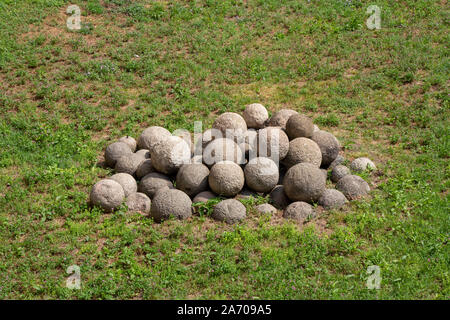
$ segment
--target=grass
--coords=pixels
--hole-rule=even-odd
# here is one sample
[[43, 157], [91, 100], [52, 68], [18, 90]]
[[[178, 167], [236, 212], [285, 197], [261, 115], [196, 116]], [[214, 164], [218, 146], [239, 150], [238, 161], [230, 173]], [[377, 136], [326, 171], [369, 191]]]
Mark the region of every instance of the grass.
[[[0, 5], [0, 299], [177, 299], [181, 298], [268, 299], [450, 299], [449, 259], [449, 109], [448, 10], [447, 1], [406, 0], [402, 1], [280, 1], [276, 0], [224, 1], [149, 1], [103, 0], [75, 1], [49, 0], [20, 1], [4, 0]], [[205, 213], [186, 222], [173, 221], [157, 224], [143, 216], [122, 210], [108, 215], [86, 205], [90, 186], [111, 172], [95, 165], [107, 144], [124, 135], [138, 136], [144, 127], [155, 125], [192, 130], [196, 119], [209, 126], [217, 114], [226, 111], [241, 112], [247, 103], [260, 102], [272, 112], [285, 107], [307, 114], [321, 127], [332, 132], [342, 141], [347, 159], [369, 155], [381, 170], [364, 176], [374, 189], [369, 198], [352, 203], [342, 211], [325, 212], [303, 226], [276, 217], [258, 216], [248, 202], [248, 221], [232, 227], [212, 221]], [[366, 8], [373, 3], [381, 7], [382, 23], [380, 31], [365, 28]], [[72, 3], [81, 7], [82, 30], [68, 31], [65, 9]], [[75, 264], [81, 267], [81, 290], [66, 289], [67, 267]], [[368, 290], [366, 269], [372, 265], [380, 266], [382, 281], [380, 290]]]

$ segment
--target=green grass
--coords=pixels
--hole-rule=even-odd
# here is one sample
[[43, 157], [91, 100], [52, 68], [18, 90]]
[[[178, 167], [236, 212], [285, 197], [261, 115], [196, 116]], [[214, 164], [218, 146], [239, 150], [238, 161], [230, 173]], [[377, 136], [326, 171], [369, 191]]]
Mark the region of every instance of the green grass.
[[[108, 0], [73, 1], [51, 0], [17, 1], [0, 1], [0, 299], [135, 299], [197, 298], [326, 299], [449, 299], [449, 177], [450, 123], [448, 79], [449, 10], [444, 1], [413, 0], [397, 1], [281, 1], [277, 0], [221, 1], [212, 0], [187, 2]], [[365, 175], [374, 190], [368, 199], [351, 203], [345, 210], [326, 212], [303, 227], [278, 217], [258, 216], [248, 202], [248, 221], [232, 227], [212, 221], [207, 214], [194, 217], [187, 222], [168, 221], [158, 225], [146, 217], [121, 211], [108, 215], [86, 205], [90, 186], [110, 172], [95, 165], [107, 144], [126, 134], [137, 137], [148, 125], [162, 125], [171, 130], [182, 128], [192, 130], [195, 119], [210, 125], [218, 112], [239, 111], [249, 102], [261, 102], [272, 112], [282, 108], [292, 108], [311, 116], [319, 126], [334, 133], [343, 144], [345, 157], [370, 156], [381, 170], [377, 174]], [[81, 6], [82, 30], [75, 32], [67, 30], [65, 10], [70, 3]], [[366, 29], [366, 7], [375, 3], [382, 9], [382, 30]], [[67, 266], [75, 264], [81, 267], [81, 291], [65, 288]], [[380, 290], [366, 289], [367, 269], [371, 264], [380, 266], [382, 280]]]

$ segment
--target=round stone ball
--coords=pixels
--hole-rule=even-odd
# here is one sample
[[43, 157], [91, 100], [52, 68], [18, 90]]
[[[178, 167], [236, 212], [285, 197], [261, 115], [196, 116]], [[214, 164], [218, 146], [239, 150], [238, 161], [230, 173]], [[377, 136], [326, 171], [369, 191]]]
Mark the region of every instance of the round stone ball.
[[332, 170], [331, 174], [331, 178], [332, 182], [336, 183], [342, 178], [347, 175], [350, 175], [351, 173], [349, 168], [343, 165], [336, 165]]
[[299, 201], [290, 204], [285, 210], [283, 214], [283, 217], [287, 219], [291, 219], [295, 220], [299, 222], [303, 222], [306, 220], [315, 216], [315, 213], [313, 207], [309, 204], [305, 202]]
[[237, 200], [233, 199], [227, 199], [220, 202], [214, 207], [213, 211], [212, 218], [219, 221], [223, 221], [229, 224], [233, 224], [241, 221], [246, 218], [246, 208], [242, 203]]
[[328, 169], [332, 170], [334, 167], [338, 165], [343, 163], [345, 160], [344, 156], [338, 155], [333, 162], [329, 165]]
[[275, 207], [281, 210], [287, 207], [290, 203], [290, 201], [286, 194], [285, 194], [283, 185], [276, 185], [272, 190], [269, 195], [270, 201]]
[[368, 158], [364, 157], [361, 157], [356, 159], [351, 162], [350, 167], [351, 169], [357, 172], [361, 172], [366, 170], [368, 169], [375, 170], [376, 168], [375, 164]]
[[247, 105], [243, 113], [243, 117], [246, 123], [248, 128], [252, 128], [259, 129], [264, 127], [265, 123], [268, 119], [269, 117], [267, 109], [261, 104], [257, 103], [255, 103]]
[[183, 165], [179, 170], [176, 177], [176, 188], [184, 192], [189, 196], [192, 197], [203, 191], [206, 191], [208, 188], [208, 181], [209, 171], [208, 167], [203, 164], [195, 163]]
[[152, 200], [151, 208], [150, 213], [151, 217], [157, 222], [161, 222], [171, 217], [174, 217], [181, 220], [189, 218], [192, 214], [192, 204], [191, 200], [187, 194], [179, 190], [175, 189], [166, 189], [156, 193], [155, 197]]
[[133, 153], [132, 154], [121, 156], [117, 161], [114, 170], [118, 173], [127, 173], [131, 175], [134, 175], [136, 171], [142, 162], [144, 161], [142, 157]]
[[208, 179], [209, 184], [212, 191], [219, 195], [230, 197], [237, 195], [244, 185], [245, 180], [244, 177], [244, 173], [241, 167], [235, 163], [230, 161], [223, 161], [216, 164], [211, 168], [210, 173]]
[[196, 195], [193, 199], [193, 203], [200, 202], [206, 203], [207, 202], [211, 199], [216, 198], [217, 196], [217, 195], [210, 191], [203, 191]]
[[321, 164], [322, 159], [322, 155], [319, 146], [315, 142], [307, 138], [301, 137], [290, 141], [289, 146], [289, 150], [286, 156], [282, 162], [285, 166], [289, 168], [299, 163], [309, 163], [319, 168]]
[[310, 202], [317, 201], [325, 190], [326, 180], [322, 172], [315, 165], [308, 163], [299, 163], [290, 168], [285, 175], [283, 182], [284, 190], [289, 199], [293, 201], [299, 201]]
[[266, 204], [262, 204], [255, 207], [255, 209], [258, 213], [263, 214], [273, 214], [277, 213], [277, 209], [273, 206], [269, 204], [265, 203]]
[[138, 139], [137, 144], [138, 149], [145, 149], [152, 150], [156, 144], [168, 137], [172, 134], [166, 129], [162, 127], [158, 126], [151, 126], [153, 127], [146, 128], [142, 133]]
[[96, 206], [100, 206], [103, 210], [107, 212], [111, 212], [121, 205], [125, 198], [125, 194], [123, 189], [121, 185], [117, 182], [113, 180], [109, 179], [105, 179], [96, 183], [93, 187], [90, 194], [90, 203]]
[[258, 130], [258, 156], [268, 157], [272, 159], [277, 162], [277, 163], [285, 158], [288, 153], [289, 149], [289, 141], [288, 137], [284, 131], [279, 127], [268, 127]]
[[222, 138], [218, 138], [209, 143], [203, 152], [203, 162], [210, 167], [219, 162], [224, 161], [231, 161], [239, 164], [244, 163], [245, 158], [243, 153], [241, 149], [237, 143], [230, 139]]
[[327, 166], [335, 160], [339, 153], [341, 147], [339, 142], [334, 135], [328, 132], [320, 130], [314, 133], [310, 139], [316, 142], [320, 149], [322, 154], [322, 161], [321, 166]]
[[118, 159], [123, 156], [132, 154], [131, 150], [127, 144], [123, 142], [116, 142], [109, 145], [108, 146], [105, 151], [105, 161], [107, 165], [111, 168], [114, 168]]
[[146, 195], [152, 199], [158, 190], [164, 187], [172, 188], [174, 187], [170, 179], [166, 176], [162, 174], [156, 172], [152, 172], [143, 177], [138, 185], [138, 190]]
[[279, 175], [278, 168], [274, 161], [268, 158], [261, 157], [257, 157], [250, 160], [244, 169], [245, 180], [248, 187], [253, 190], [265, 193], [271, 191], [278, 181]]
[[312, 120], [308, 117], [304, 115], [300, 114], [293, 114], [288, 120], [286, 124], [286, 131], [288, 136], [290, 140], [292, 140], [299, 137], [303, 137], [310, 138], [312, 135], [314, 127]]
[[338, 209], [345, 205], [348, 201], [343, 193], [335, 189], [326, 189], [321, 196], [317, 202], [327, 210], [334, 209]]
[[346, 175], [337, 182], [336, 188], [344, 194], [348, 200], [354, 200], [365, 196], [370, 192], [370, 188], [367, 182], [360, 177], [356, 175]]
[[117, 173], [108, 178], [117, 182], [121, 185], [124, 191], [126, 197], [127, 197], [131, 194], [137, 192], [137, 183], [133, 176], [127, 173]]
[[177, 172], [180, 167], [184, 164], [190, 163], [191, 155], [191, 151], [189, 146], [186, 141], [179, 137], [175, 136], [170, 136], [156, 144], [151, 151], [151, 156], [152, 164], [153, 168], [162, 173], [167, 174], [173, 174]]
[[226, 112], [217, 117], [212, 126], [212, 128], [220, 130], [224, 136], [224, 138], [229, 138], [233, 140], [236, 138], [243, 138], [247, 129], [247, 125], [244, 119], [239, 114], [231, 112]]
[[146, 175], [152, 172], [154, 172], [154, 168], [153, 170], [151, 159], [146, 159], [141, 162], [136, 171], [135, 174], [138, 179], [140, 179]]
[[267, 126], [271, 126], [276, 127], [280, 127], [284, 130], [286, 130], [286, 124], [288, 120], [292, 115], [297, 114], [299, 113], [295, 111], [290, 109], [282, 109], [278, 111], [268, 120]]
[[151, 201], [149, 197], [143, 193], [136, 192], [129, 195], [126, 200], [126, 204], [129, 210], [135, 212], [141, 212], [147, 214], [150, 212], [151, 205]]
[[133, 137], [129, 136], [124, 136], [119, 139], [118, 142], [123, 142], [128, 145], [132, 152], [135, 152], [137, 147], [137, 143], [135, 139]]

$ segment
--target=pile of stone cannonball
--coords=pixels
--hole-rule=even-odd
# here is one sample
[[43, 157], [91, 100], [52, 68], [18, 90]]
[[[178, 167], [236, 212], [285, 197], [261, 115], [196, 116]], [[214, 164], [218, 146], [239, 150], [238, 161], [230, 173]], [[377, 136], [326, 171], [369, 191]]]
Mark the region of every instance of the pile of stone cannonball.
[[226, 112], [216, 118], [211, 128], [193, 137], [186, 131], [177, 131], [172, 134], [164, 128], [155, 125], [145, 129], [137, 140], [128, 135], [107, 146], [104, 156], [106, 165], [114, 169], [115, 174], [96, 183], [91, 190], [90, 203], [110, 213], [125, 203], [128, 209], [150, 215], [157, 223], [170, 218], [186, 219], [195, 212], [193, 203], [207, 202], [214, 198], [226, 198], [214, 205], [212, 218], [232, 224], [246, 219], [246, 208], [238, 199], [268, 195], [269, 202], [255, 207], [260, 214], [274, 214], [282, 209], [284, 218], [303, 221], [316, 215], [317, 209], [313, 204], [317, 204], [327, 210], [342, 208], [348, 201], [364, 197], [370, 190], [368, 183], [359, 176], [351, 173], [376, 169], [375, 164], [367, 158], [358, 158], [352, 161], [348, 167], [342, 164], [347, 162], [340, 153], [341, 149], [340, 143], [333, 134], [319, 129], [310, 118], [293, 110], [282, 109], [269, 118], [268, 112], [263, 105], [255, 103], [246, 106], [242, 116], [236, 113]]

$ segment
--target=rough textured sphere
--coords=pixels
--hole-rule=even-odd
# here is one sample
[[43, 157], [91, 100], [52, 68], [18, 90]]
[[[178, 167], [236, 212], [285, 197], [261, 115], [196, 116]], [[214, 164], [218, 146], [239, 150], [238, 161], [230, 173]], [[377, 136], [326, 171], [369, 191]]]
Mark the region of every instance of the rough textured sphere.
[[338, 155], [334, 161], [329, 165], [328, 169], [332, 170], [334, 167], [344, 162], [345, 160], [344, 156]]
[[258, 130], [258, 155], [261, 156], [268, 157], [278, 162], [284, 159], [288, 153], [289, 149], [289, 139], [285, 132], [279, 127], [268, 127]]
[[360, 157], [352, 161], [350, 165], [350, 168], [355, 171], [360, 172], [364, 171], [370, 168], [370, 169], [375, 170], [376, 168], [375, 164], [368, 158], [364, 157]]
[[225, 196], [230, 197], [237, 195], [244, 185], [244, 173], [241, 167], [235, 163], [230, 161], [224, 161], [216, 164], [212, 167], [209, 175], [208, 180], [210, 187], [216, 194]]
[[204, 202], [204, 203], [208, 202], [208, 200], [212, 199], [217, 197], [217, 195], [210, 191], [203, 191], [196, 195], [193, 199], [193, 203], [200, 202]]
[[284, 186], [282, 185], [276, 185], [272, 190], [269, 195], [270, 201], [275, 207], [281, 210], [287, 207], [290, 203], [290, 201], [284, 191]]
[[282, 163], [288, 168], [299, 163], [308, 163], [312, 164], [317, 167], [320, 167], [322, 159], [322, 155], [319, 146], [315, 142], [307, 138], [301, 137], [290, 141], [289, 146], [289, 150], [286, 157], [283, 159]]
[[132, 154], [123, 156], [118, 159], [115, 166], [115, 172], [120, 173], [127, 173], [133, 176], [140, 165], [143, 161], [143, 158], [140, 156], [132, 153]]
[[313, 121], [308, 117], [304, 115], [298, 114], [293, 114], [289, 119], [286, 124], [286, 131], [288, 136], [290, 140], [300, 137], [304, 137], [309, 138], [311, 137], [314, 129]]
[[270, 126], [276, 127], [280, 127], [284, 130], [286, 130], [286, 124], [288, 120], [292, 115], [297, 114], [299, 114], [295, 111], [290, 109], [282, 109], [278, 111], [269, 119], [268, 124]]
[[117, 173], [108, 178], [119, 183], [122, 187], [124, 191], [125, 196], [127, 197], [131, 194], [137, 192], [137, 183], [133, 176], [127, 173]]
[[306, 220], [315, 216], [315, 213], [313, 207], [309, 204], [305, 202], [299, 201], [298, 202], [294, 202], [289, 205], [285, 210], [283, 214], [283, 217], [287, 219], [291, 219], [296, 220], [300, 222], [304, 222]]
[[133, 137], [129, 136], [124, 136], [119, 139], [118, 142], [122, 142], [128, 145], [131, 151], [134, 152], [135, 152], [137, 147], [137, 143], [135, 139]]
[[147, 149], [141, 149], [137, 151], [136, 150], [135, 154], [143, 158], [144, 159], [149, 159], [150, 157], [150, 151]]
[[344, 194], [348, 200], [354, 200], [365, 196], [370, 192], [370, 188], [367, 182], [360, 177], [356, 175], [347, 175], [340, 179], [336, 185], [336, 188]]
[[177, 174], [176, 179], [176, 188], [184, 192], [189, 196], [192, 197], [199, 193], [208, 189], [208, 184], [209, 168], [202, 164], [195, 163], [191, 164], [186, 164], [181, 167]]
[[154, 172], [154, 168], [153, 170], [151, 159], [146, 159], [141, 162], [136, 171], [135, 174], [138, 179], [140, 179], [146, 175], [152, 172]]
[[323, 193], [321, 197], [319, 198], [318, 203], [326, 209], [328, 210], [331, 209], [338, 209], [345, 205], [348, 201], [343, 193], [335, 189], [326, 189]]
[[331, 174], [331, 178], [332, 182], [336, 183], [342, 178], [347, 175], [349, 175], [351, 174], [350, 169], [343, 165], [336, 165], [332, 170]]
[[143, 193], [136, 192], [136, 193], [131, 194], [127, 197], [126, 202], [127, 207], [130, 211], [146, 213], [146, 214], [150, 212], [151, 205], [151, 201], [149, 197]]
[[316, 142], [320, 149], [322, 154], [322, 161], [321, 166], [327, 166], [335, 160], [338, 155], [340, 150], [340, 146], [339, 142], [334, 135], [328, 132], [320, 130], [314, 133], [311, 138], [315, 142]]
[[103, 210], [107, 212], [111, 212], [115, 209], [121, 205], [125, 197], [124, 191], [121, 185], [117, 182], [113, 180], [109, 179], [105, 179], [96, 183], [93, 187], [90, 194], [90, 200], [92, 204], [96, 206], [100, 206]]
[[227, 199], [220, 202], [214, 207], [212, 217], [213, 218], [219, 221], [223, 221], [229, 224], [233, 224], [241, 221], [246, 218], [246, 208], [242, 203], [237, 200], [233, 199]]
[[139, 193], [140, 192], [145, 193], [148, 197], [153, 198], [158, 189], [165, 187], [173, 188], [173, 185], [170, 179], [166, 176], [162, 174], [156, 172], [152, 172], [143, 177], [140, 182], [138, 186]]
[[123, 142], [116, 142], [111, 144], [106, 148], [105, 153], [105, 161], [108, 167], [114, 168], [115, 165], [118, 159], [123, 156], [132, 154], [132, 152], [127, 144]]
[[237, 163], [244, 163], [244, 155], [240, 147], [233, 140], [224, 138], [220, 138], [214, 140], [207, 145], [203, 152], [203, 159], [204, 163], [210, 167], [219, 162], [224, 161], [231, 161]]
[[258, 157], [250, 160], [246, 166], [244, 170], [245, 178], [246, 183], [249, 188], [258, 192], [269, 192], [277, 184], [279, 176], [278, 168], [274, 161], [268, 158]]
[[217, 117], [212, 126], [212, 128], [220, 130], [225, 136], [234, 140], [234, 137], [238, 137], [243, 138], [247, 129], [247, 125], [245, 121], [239, 114], [230, 112], [226, 112]]
[[138, 139], [137, 143], [138, 149], [145, 149], [152, 150], [155, 145], [166, 138], [172, 135], [171, 134], [167, 129], [157, 126], [151, 126], [153, 127], [146, 128], [142, 133]]
[[189, 146], [186, 141], [179, 137], [175, 136], [170, 136], [156, 144], [153, 149], [150, 150], [151, 154], [152, 166], [158, 171], [165, 174], [172, 174], [176, 173], [181, 166], [190, 162], [191, 156], [191, 151]]
[[151, 211], [150, 209], [151, 216], [156, 222], [160, 222], [166, 220], [170, 217], [174, 217], [181, 220], [189, 218], [192, 214], [192, 204], [191, 200], [188, 195], [181, 191], [176, 189], [166, 189], [156, 193], [155, 197], [152, 200]]
[[247, 105], [243, 113], [243, 117], [246, 123], [248, 128], [254, 128], [258, 129], [263, 128], [269, 116], [268, 115], [267, 109], [261, 104], [257, 103], [255, 103]]
[[289, 199], [293, 201], [301, 201], [308, 202], [317, 201], [325, 190], [326, 180], [319, 168], [309, 163], [302, 163], [295, 165], [288, 170], [283, 181], [284, 190]]
[[277, 209], [273, 206], [269, 204], [265, 203], [257, 206], [255, 208], [256, 211], [262, 214], [273, 214], [277, 213]]

